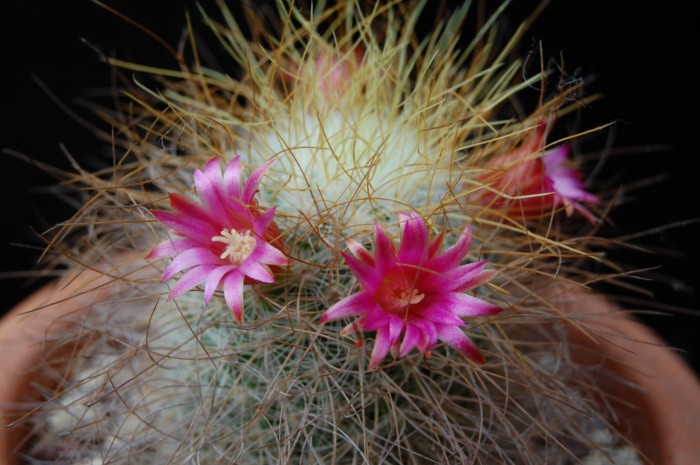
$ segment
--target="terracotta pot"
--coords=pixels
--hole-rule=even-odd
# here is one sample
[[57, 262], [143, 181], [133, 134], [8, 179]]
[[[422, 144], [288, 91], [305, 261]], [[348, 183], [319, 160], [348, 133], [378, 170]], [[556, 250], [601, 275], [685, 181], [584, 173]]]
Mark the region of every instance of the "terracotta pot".
[[[570, 335], [578, 362], [590, 365], [602, 365], [618, 374], [614, 377], [601, 377], [598, 384], [609, 397], [619, 416], [618, 425], [639, 448], [652, 465], [700, 465], [700, 442], [697, 435], [700, 430], [700, 382], [680, 358], [666, 347], [652, 331], [625, 315], [601, 296], [590, 294], [561, 300], [571, 312], [581, 317], [581, 325], [572, 325]], [[22, 302], [0, 322], [0, 346], [3, 356], [0, 362], [0, 417], [3, 428], [0, 432], [0, 465], [11, 465], [17, 463], [16, 453], [21, 447], [27, 431], [14, 423], [28, 413], [14, 408], [13, 403], [30, 401], [38, 397], [33, 387], [38, 383], [47, 387], [56, 383], [67, 367], [53, 366], [49, 377], [45, 371], [34, 370], [48, 353], [65, 353], [75, 349], [75, 345], [59, 345], [51, 340], [68, 326], [77, 323], [86, 309], [97, 300], [110, 295], [110, 287], [104, 287], [111, 279], [93, 272], [84, 272], [74, 279], [46, 287]], [[597, 336], [593, 337], [584, 328], [595, 328]]]
[[65, 360], [67, 355], [78, 348], [78, 340], [66, 345], [60, 342], [60, 334], [73, 325], [79, 324], [88, 309], [95, 303], [106, 300], [113, 294], [114, 288], [110, 287], [113, 278], [91, 271], [84, 271], [78, 274], [51, 284], [32, 294], [4, 316], [0, 323], [0, 418], [0, 465], [11, 465], [19, 462], [16, 451], [21, 450], [28, 433], [24, 422], [19, 421], [28, 414], [26, 407], [18, 408], [16, 404], [39, 400], [39, 386], [50, 388], [57, 385], [68, 369], [67, 365], [49, 364], [49, 360]]
[[603, 367], [600, 378], [596, 383], [606, 395], [618, 416], [617, 425], [636, 445], [651, 465], [700, 465], [700, 381], [683, 360], [674, 352], [651, 330], [608, 301], [603, 296], [592, 294], [578, 295], [574, 293], [567, 299], [559, 299], [571, 313], [580, 317], [580, 327], [572, 326], [569, 336], [575, 360], [583, 364]]

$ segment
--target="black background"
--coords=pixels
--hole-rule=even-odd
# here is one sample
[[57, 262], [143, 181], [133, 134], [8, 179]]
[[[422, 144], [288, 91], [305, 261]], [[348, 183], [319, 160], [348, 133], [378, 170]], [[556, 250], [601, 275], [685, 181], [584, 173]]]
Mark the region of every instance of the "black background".
[[[594, 79], [587, 85], [586, 94], [602, 92], [605, 97], [581, 110], [582, 128], [614, 121], [614, 145], [629, 153], [615, 158], [605, 168], [603, 175], [629, 185], [633, 180], [663, 175], [666, 179], [638, 192], [638, 199], [615, 210], [611, 218], [625, 234], [700, 217], [697, 162], [700, 137], [698, 78], [693, 66], [700, 56], [697, 38], [698, 16], [691, 2], [667, 1], [641, 6], [641, 2], [593, 0], [585, 2], [553, 1], [527, 34], [521, 50], [525, 53], [541, 40], [546, 58], [564, 57], [567, 72]], [[174, 63], [157, 43], [124, 21], [87, 0], [65, 2], [7, 2], [2, 8], [0, 127], [0, 146], [67, 169], [69, 163], [59, 147], [62, 143], [75, 158], [86, 163], [109, 153], [109, 148], [58, 107], [32, 76], [41, 81], [59, 100], [85, 116], [78, 100], [110, 85], [110, 71], [83, 39], [109, 54], [139, 62], [172, 67]], [[54, 182], [51, 177], [4, 153], [0, 159], [0, 200], [2, 224], [0, 239], [1, 311], [9, 308], [42, 282], [8, 275], [40, 267], [35, 264], [41, 246], [34, 233], [69, 217], [74, 209], [54, 194], [41, 193]], [[637, 283], [654, 292], [653, 299], [692, 311], [700, 309], [700, 278], [695, 265], [700, 258], [697, 223], [664, 231], [642, 240], [654, 254], [617, 252], [616, 259], [641, 267], [660, 266], [656, 280]], [[197, 29], [203, 30], [193, 1], [113, 1], [108, 3], [161, 35], [168, 44], [176, 45], [185, 24], [184, 9], [190, 9]], [[642, 316], [696, 367], [700, 367], [700, 343], [695, 335], [699, 319], [685, 311], [671, 314]], [[538, 4], [533, 1], [515, 1], [508, 20], [514, 25]], [[606, 143], [607, 132], [589, 141], [591, 150]], [[217, 11], [212, 1], [202, 1], [207, 11]]]

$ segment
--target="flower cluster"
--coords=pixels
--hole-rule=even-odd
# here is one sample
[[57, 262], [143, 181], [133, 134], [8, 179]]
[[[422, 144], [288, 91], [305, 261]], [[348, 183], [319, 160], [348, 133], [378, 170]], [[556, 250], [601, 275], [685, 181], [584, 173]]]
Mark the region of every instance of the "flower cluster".
[[[429, 228], [422, 217], [413, 211], [399, 216], [402, 229], [400, 244], [397, 248], [382, 225], [375, 221], [372, 252], [353, 240], [347, 241], [350, 252], [343, 254], [348, 268], [361, 288], [333, 305], [321, 316], [321, 323], [351, 317], [359, 317], [340, 332], [344, 335], [361, 331], [376, 332], [369, 368], [376, 368], [389, 353], [401, 358], [416, 349], [427, 357], [439, 340], [451, 346], [476, 363], [484, 363], [484, 356], [462, 329], [467, 325], [462, 319], [496, 315], [502, 308], [467, 293], [490, 279], [495, 273], [486, 270], [486, 261], [463, 264], [470, 247], [471, 229], [467, 226], [454, 245], [441, 252], [444, 233], [431, 240]], [[201, 205], [178, 194], [170, 194], [172, 212], [156, 210], [152, 212], [159, 221], [173, 230], [173, 236], [155, 248], [147, 258], [172, 257], [173, 261], [165, 270], [162, 280], [166, 281], [180, 272], [185, 272], [168, 296], [171, 300], [203, 283], [205, 304], [209, 303], [219, 287], [237, 320], [243, 320], [244, 284], [273, 283], [280, 268], [293, 263], [286, 254], [282, 235], [274, 222], [276, 207], [262, 208], [255, 199], [258, 186], [271, 164], [269, 160], [254, 170], [243, 185], [241, 157], [235, 157], [221, 174], [218, 158], [210, 160], [202, 171], [195, 171], [194, 183]], [[585, 191], [580, 171], [568, 166], [568, 147], [563, 145], [544, 152], [545, 142], [550, 123], [539, 123], [532, 136], [523, 140], [516, 149], [489, 159], [477, 180], [484, 188], [467, 199], [517, 219], [534, 219], [562, 207], [569, 216], [576, 210], [593, 223], [596, 219], [583, 203], [596, 203], [597, 197]], [[320, 86], [323, 95], [341, 97], [350, 73], [360, 66], [362, 53], [356, 51], [339, 60], [322, 53], [313, 62], [314, 69], [321, 77]], [[310, 163], [324, 164], [321, 154], [314, 152], [297, 152], [292, 165], [304, 164], [303, 181], [351, 192], [334, 178], [326, 179], [328, 169], [312, 170]], [[344, 143], [334, 145], [337, 153], [327, 164], [343, 160], [342, 173], [355, 173], [362, 158], [356, 152], [361, 142], [347, 137], [340, 131]], [[288, 210], [305, 191], [301, 186], [275, 196]], [[384, 157], [371, 150], [374, 176], [378, 172]], [[292, 172], [283, 168], [278, 182], [292, 183]], [[329, 187], [323, 194], [330, 200], [344, 198]], [[323, 127], [323, 141], [334, 142], [330, 128]], [[337, 112], [330, 115], [341, 118], [338, 123], [342, 128], [346, 122]], [[452, 170], [445, 170], [441, 176], [449, 176]], [[431, 174], [433, 181], [440, 179], [436, 173]], [[353, 195], [344, 202], [353, 203]]]
[[[61, 347], [81, 346], [69, 360], [71, 370], [49, 401], [31, 436], [50, 438], [28, 460], [57, 463], [191, 463], [194, 456], [199, 463], [589, 463], [582, 451], [603, 452], [588, 425], [609, 425], [608, 410], [599, 408], [593, 369], [580, 369], [566, 335], [573, 323], [565, 300], [578, 296], [577, 289], [619, 270], [604, 254], [605, 241], [591, 236], [606, 213], [566, 144], [554, 140], [554, 122], [575, 110], [579, 80], [552, 89], [544, 56], [534, 74], [527, 60], [514, 60], [524, 27], [512, 38], [502, 37], [500, 18], [506, 6], [482, 2], [474, 20], [468, 3], [441, 9], [434, 19], [423, 0], [314, 2], [313, 8], [299, 7], [294, 0], [279, 0], [261, 16], [241, 2], [216, 2], [221, 11], [202, 15], [211, 32], [200, 36], [193, 28], [175, 50], [177, 70], [113, 60], [114, 67], [153, 75], [120, 91], [117, 112], [97, 110], [112, 128], [120, 161], [113, 170], [82, 174], [68, 185], [85, 185], [96, 197], [52, 239], [51, 246], [86, 224], [89, 232], [68, 253], [87, 265], [115, 250], [137, 248], [153, 262], [110, 260], [109, 279], [124, 277], [113, 298], [94, 307], [84, 321], [59, 340]], [[153, 222], [143, 221], [141, 205], [151, 205]], [[196, 48], [207, 37], [220, 41], [211, 48]], [[473, 37], [464, 34], [468, 25], [479, 26]], [[74, 447], [89, 451], [73, 457]]]
[[[360, 330], [377, 332], [370, 367], [375, 368], [390, 350], [400, 358], [415, 348], [428, 355], [439, 339], [446, 342], [477, 363], [484, 363], [483, 355], [459, 328], [466, 325], [461, 318], [493, 315], [501, 311], [499, 307], [464, 293], [487, 281], [494, 274], [485, 270], [486, 261], [461, 265], [469, 249], [472, 232], [467, 228], [456, 243], [440, 254], [444, 234], [440, 235], [431, 242], [426, 224], [417, 214], [401, 215], [403, 234], [398, 250], [380, 225], [376, 223], [374, 255], [353, 240], [347, 243], [353, 255], [344, 254], [349, 268], [360, 283], [363, 290], [334, 304], [321, 318], [323, 322], [361, 314], [359, 322], [351, 323], [343, 333]], [[227, 303], [238, 320], [243, 319], [243, 287], [245, 280], [255, 283], [272, 283], [275, 279], [271, 266], [286, 266], [288, 262], [279, 239], [279, 232], [273, 222], [275, 208], [263, 212], [253, 199], [260, 181], [270, 164], [265, 164], [254, 171], [245, 184], [241, 184], [242, 163], [237, 156], [227, 166], [222, 176], [218, 159], [209, 160], [203, 171], [195, 171], [194, 182], [201, 205], [180, 195], [170, 193], [172, 212], [157, 210], [151, 211], [159, 221], [173, 230], [175, 234], [152, 250], [148, 258], [172, 257], [173, 261], [165, 270], [162, 280], [166, 281], [179, 272], [186, 271], [169, 294], [170, 301], [204, 282], [204, 299], [207, 305], [220, 285]]]

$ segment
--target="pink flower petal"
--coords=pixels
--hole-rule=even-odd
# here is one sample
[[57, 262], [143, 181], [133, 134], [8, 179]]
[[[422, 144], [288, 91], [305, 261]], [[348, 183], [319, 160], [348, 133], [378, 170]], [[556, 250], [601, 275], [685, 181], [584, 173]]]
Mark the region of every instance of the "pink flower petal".
[[230, 265], [223, 265], [225, 266], [220, 266], [211, 271], [207, 277], [205, 282], [205, 286], [204, 295], [205, 305], [208, 305], [216, 290], [221, 280], [227, 273], [232, 272], [235, 268]]
[[409, 352], [420, 344], [424, 338], [423, 334], [416, 326], [411, 324], [407, 324], [404, 337], [400, 347], [399, 353], [399, 357], [403, 357]]
[[244, 204], [250, 205], [254, 196], [258, 189], [259, 184], [263, 176], [267, 170], [273, 163], [275, 159], [271, 159], [263, 165], [253, 171], [253, 172], [246, 182], [243, 192], [242, 197], [241, 197]]
[[154, 248], [146, 257], [148, 259], [152, 259], [168, 257], [181, 253], [191, 248], [202, 246], [198, 241], [188, 238], [172, 238], [163, 242]]
[[204, 173], [206, 176], [214, 186], [222, 186], [222, 178], [221, 171], [218, 158], [214, 157], [207, 162], [205, 166]]
[[250, 258], [256, 261], [267, 264], [281, 266], [286, 266], [289, 262], [289, 258], [276, 248], [264, 242], [259, 241], [253, 253]]
[[450, 325], [441, 325], [435, 324], [439, 339], [458, 350], [468, 358], [478, 364], [482, 364], [486, 362], [480, 350], [475, 345], [464, 333], [461, 329]]
[[[458, 268], [456, 274], [457, 276], [454, 281], [452, 287], [449, 291], [463, 292], [471, 290], [490, 280], [496, 273], [496, 271], [491, 271], [483, 270], [487, 262], [475, 262], [483, 267], [473, 267], [479, 270], [479, 273], [475, 272], [468, 264]], [[444, 290], [448, 293], [448, 288]]]
[[415, 265], [423, 264], [428, 258], [429, 245], [428, 232], [427, 228], [421, 217], [416, 214], [412, 214], [410, 218], [405, 222], [400, 247], [398, 253], [398, 262], [403, 263], [409, 263]]
[[164, 281], [168, 279], [178, 272], [195, 266], [215, 264], [218, 265], [223, 261], [208, 249], [200, 247], [196, 248], [190, 249], [178, 255], [166, 269], [163, 276], [162, 281]]
[[362, 292], [347, 297], [338, 302], [328, 309], [321, 318], [321, 323], [355, 315], [367, 313], [372, 308], [376, 306], [368, 293]]
[[565, 204], [569, 202], [583, 201], [588, 202], [596, 202], [599, 198], [585, 191], [583, 182], [578, 179], [578, 172], [572, 172], [570, 173], [564, 172], [556, 177], [552, 177], [553, 189], [555, 190], [559, 204]]
[[392, 342], [390, 338], [390, 331], [388, 327], [383, 327], [378, 330], [370, 360], [369, 369], [373, 369], [377, 367], [380, 362], [385, 358], [391, 348]]
[[432, 348], [437, 342], [438, 338], [438, 334], [434, 323], [426, 320], [417, 319], [413, 319], [408, 323], [418, 328], [422, 332], [424, 336], [424, 340], [426, 341], [424, 350]]
[[255, 222], [256, 220], [251, 213], [251, 209], [238, 198], [229, 200], [224, 211], [220, 212], [221, 215], [228, 224], [228, 229], [245, 230], [255, 230]]
[[241, 179], [242, 166], [240, 162], [240, 156], [236, 156], [226, 167], [223, 178], [223, 191], [226, 199], [240, 198], [242, 196]]
[[378, 271], [373, 267], [363, 262], [348, 254], [343, 254], [344, 257], [349, 268], [355, 277], [360, 283], [364, 289], [371, 292], [375, 291], [379, 283], [378, 281], [381, 277]]
[[471, 240], [471, 229], [467, 227], [456, 243], [442, 253], [434, 257], [429, 264], [430, 268], [437, 270], [448, 270], [457, 267], [462, 261], [470, 248]]
[[[355, 322], [353, 322], [346, 326], [341, 330], [339, 334], [342, 336], [347, 336], [353, 334], [357, 332], [362, 331], [362, 328]], [[323, 317], [321, 320], [323, 321]]]
[[543, 157], [543, 161], [548, 174], [556, 173], [565, 166], [570, 148], [568, 144], [562, 144], [546, 152]]
[[221, 221], [226, 212], [231, 200], [225, 201], [219, 187], [213, 182], [211, 178], [201, 171], [197, 170], [194, 174], [194, 178], [197, 194], [207, 209], [210, 213], [212, 221]]
[[485, 271], [486, 262], [476, 262], [461, 266], [446, 274], [440, 275], [441, 274], [426, 275], [423, 286], [426, 290], [434, 292], [439, 290], [443, 292], [460, 292], [470, 290], [487, 281], [494, 275], [494, 273]]
[[171, 207], [180, 217], [191, 217], [203, 221], [210, 221], [210, 218], [205, 209], [189, 199], [183, 196], [174, 193], [170, 193], [169, 196]]
[[367, 306], [365, 315], [359, 320], [363, 330], [368, 331], [375, 331], [384, 326], [388, 327], [391, 322], [392, 315], [384, 310], [381, 305], [377, 304], [370, 296], [371, 304]]
[[420, 317], [423, 319], [428, 320], [434, 323], [449, 324], [457, 326], [464, 326], [465, 324], [460, 318], [460, 317], [452, 313], [452, 307], [443, 303], [445, 300], [442, 295], [437, 298], [434, 297], [430, 299], [431, 303], [426, 303], [420, 310]]
[[225, 299], [234, 316], [238, 321], [242, 321], [243, 317], [243, 275], [234, 270], [223, 278], [223, 287]]
[[268, 266], [260, 263], [256, 261], [249, 258], [239, 267], [239, 271], [246, 276], [257, 281], [264, 283], [274, 283], [274, 277], [271, 271]]
[[369, 309], [369, 310], [361, 320], [361, 325], [364, 330], [369, 331], [375, 331], [382, 327], [388, 327], [390, 323], [390, 319], [391, 315], [384, 311], [380, 305], [374, 303]]
[[442, 245], [444, 238], [444, 232], [441, 232], [435, 240], [430, 244], [429, 251], [429, 259], [432, 260], [438, 253]]
[[271, 224], [275, 216], [276, 208], [273, 207], [266, 212], [259, 216], [254, 222], [254, 230], [256, 234], [260, 237], [264, 237], [267, 230]]
[[497, 306], [485, 301], [464, 293], [448, 293], [441, 297], [440, 304], [448, 308], [455, 315], [462, 318], [467, 317], [473, 318], [474, 317], [491, 316], [499, 313], [503, 310]]
[[347, 240], [346, 243], [351, 252], [355, 257], [369, 266], [372, 267], [376, 264], [373, 256], [359, 243], [353, 240]]
[[156, 210], [151, 212], [159, 221], [182, 235], [199, 241], [205, 243], [221, 232], [209, 223], [190, 217], [181, 216], [176, 213]]
[[376, 267], [379, 272], [383, 273], [392, 268], [395, 264], [396, 252], [395, 247], [381, 226], [377, 223], [375, 226], [375, 255]]
[[201, 265], [203, 266], [198, 266], [192, 269], [183, 275], [172, 290], [167, 300], [170, 301], [189, 291], [205, 280], [207, 276], [216, 266], [211, 265]]
[[404, 330], [405, 324], [402, 319], [395, 315], [389, 315], [389, 332], [390, 340], [392, 347], [397, 342], [399, 338], [402, 334]]
[[582, 175], [580, 171], [566, 166], [569, 149], [569, 145], [562, 145], [549, 151], [544, 155], [543, 159], [546, 169], [546, 174], [550, 178], [555, 191], [559, 200], [558, 204], [565, 204], [578, 201], [593, 202], [598, 201], [597, 197], [589, 193], [584, 190], [584, 184], [581, 179]]

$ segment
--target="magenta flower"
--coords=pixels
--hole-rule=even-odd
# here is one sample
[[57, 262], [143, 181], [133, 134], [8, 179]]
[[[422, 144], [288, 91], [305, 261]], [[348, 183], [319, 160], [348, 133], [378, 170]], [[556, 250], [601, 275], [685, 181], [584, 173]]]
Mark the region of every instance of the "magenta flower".
[[303, 61], [293, 61], [287, 65], [289, 72], [282, 72], [281, 76], [285, 84], [300, 88], [302, 95], [309, 96], [318, 93], [326, 103], [330, 103], [345, 95], [352, 85], [353, 75], [359, 71], [364, 55], [364, 47], [359, 45], [348, 49], [342, 48], [333, 52], [326, 50], [319, 50], [315, 55], [315, 59]]
[[151, 251], [147, 258], [175, 257], [165, 271], [161, 282], [166, 281], [179, 272], [186, 271], [171, 291], [167, 300], [174, 299], [204, 282], [204, 300], [207, 305], [218, 287], [222, 288], [227, 303], [235, 317], [240, 321], [243, 315], [243, 282], [273, 283], [275, 279], [271, 266], [285, 266], [289, 261], [281, 250], [281, 236], [273, 222], [275, 208], [262, 212], [254, 199], [260, 181], [271, 161], [253, 171], [243, 187], [241, 181], [242, 164], [239, 157], [235, 157], [227, 166], [222, 176], [218, 161], [215, 157], [206, 164], [204, 171], [195, 170], [194, 182], [201, 205], [173, 192], [169, 195], [172, 211], [152, 211], [153, 215], [162, 223], [172, 229], [176, 237], [166, 240]]
[[353, 255], [343, 254], [348, 266], [361, 285], [361, 291], [343, 299], [331, 307], [321, 318], [321, 322], [359, 315], [359, 319], [346, 327], [341, 334], [346, 334], [361, 330], [377, 332], [369, 368], [375, 368], [390, 351], [396, 356], [402, 357], [415, 348], [427, 355], [438, 340], [442, 340], [477, 363], [485, 363], [482, 354], [460, 328], [467, 325], [461, 318], [493, 315], [501, 311], [499, 307], [464, 293], [487, 281], [494, 274], [484, 270], [486, 261], [460, 265], [468, 251], [472, 233], [468, 227], [455, 244], [440, 254], [443, 237], [442, 233], [431, 244], [428, 230], [423, 220], [417, 214], [401, 215], [403, 226], [402, 238], [398, 251], [379, 223], [375, 225], [375, 242], [373, 255], [357, 242], [347, 241]]
[[341, 94], [347, 90], [350, 86], [349, 82], [352, 80], [352, 74], [358, 70], [364, 53], [362, 47], [357, 47], [353, 49], [351, 54], [346, 57], [342, 58], [332, 55], [326, 52], [321, 52], [315, 60], [315, 66], [319, 81], [320, 88], [325, 97], [330, 100], [337, 97], [337, 94]]
[[532, 137], [516, 150], [497, 157], [487, 163], [486, 167], [492, 170], [481, 178], [481, 182], [495, 189], [500, 194], [490, 191], [481, 194], [482, 201], [493, 208], [505, 208], [509, 216], [517, 218], [538, 217], [547, 214], [554, 208], [563, 206], [568, 216], [577, 211], [590, 221], [595, 222], [595, 216], [582, 204], [598, 202], [596, 196], [585, 191], [581, 171], [569, 166], [568, 157], [569, 145], [560, 145], [538, 156], [538, 152], [542, 153], [549, 125], [545, 123], [540, 123]]

